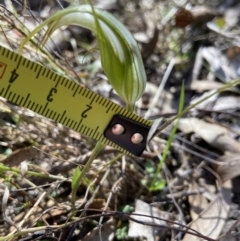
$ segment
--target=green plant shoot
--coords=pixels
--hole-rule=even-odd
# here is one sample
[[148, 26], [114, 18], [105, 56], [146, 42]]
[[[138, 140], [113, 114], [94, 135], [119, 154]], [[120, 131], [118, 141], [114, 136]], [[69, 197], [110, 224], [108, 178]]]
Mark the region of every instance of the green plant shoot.
[[77, 181], [80, 175], [81, 175], [81, 171], [79, 167], [76, 167], [76, 168], [73, 175], [71, 186], [72, 190], [76, 190], [78, 187], [78, 182]]
[[[178, 121], [177, 121], [172, 130], [166, 146], [162, 155], [162, 157], [159, 161], [159, 163], [157, 169], [155, 173], [149, 189], [151, 190], [149, 191], [157, 191], [162, 189], [165, 182], [163, 180], [159, 180], [158, 177], [163, 165], [164, 161], [166, 160], [167, 154], [170, 148], [172, 142], [174, 138], [175, 134], [177, 130], [178, 125]], [[182, 113], [182, 112], [184, 105], [184, 101], [185, 97], [184, 92], [184, 83], [183, 81], [181, 89], [180, 98], [179, 104], [178, 113]]]
[[58, 12], [46, 20], [33, 30], [22, 43], [19, 48], [20, 52], [25, 44], [38, 32], [46, 26], [49, 26], [42, 40], [43, 45], [55, 30], [65, 25], [79, 25], [89, 29], [96, 34], [99, 47], [102, 67], [110, 83], [121, 98], [127, 103], [128, 109], [132, 110], [135, 103], [142, 95], [146, 84], [146, 75], [140, 52], [136, 41], [124, 25], [108, 12], [98, 9], [94, 9], [94, 13], [91, 5], [81, 5], [67, 8]]

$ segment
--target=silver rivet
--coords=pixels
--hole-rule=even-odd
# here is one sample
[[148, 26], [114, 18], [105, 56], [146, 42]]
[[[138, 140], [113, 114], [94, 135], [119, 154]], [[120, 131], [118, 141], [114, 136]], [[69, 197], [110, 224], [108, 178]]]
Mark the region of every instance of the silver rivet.
[[136, 133], [132, 135], [131, 139], [132, 143], [136, 144], [140, 144], [143, 140], [144, 138], [143, 137], [140, 133]]
[[123, 134], [125, 129], [124, 128], [121, 124], [115, 124], [112, 128], [112, 130], [113, 134], [118, 135], [119, 135]]

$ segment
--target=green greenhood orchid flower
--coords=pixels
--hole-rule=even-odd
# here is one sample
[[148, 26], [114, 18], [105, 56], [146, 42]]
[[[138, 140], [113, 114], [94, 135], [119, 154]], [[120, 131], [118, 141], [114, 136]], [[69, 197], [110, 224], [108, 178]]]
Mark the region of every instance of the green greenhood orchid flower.
[[33, 35], [35, 34], [45, 26], [48, 25], [48, 28], [43, 40], [43, 44], [47, 40], [54, 31], [64, 25], [79, 25], [89, 29], [96, 34], [100, 51], [102, 67], [110, 83], [121, 98], [126, 102], [128, 106], [134, 106], [135, 102], [141, 97], [146, 85], [146, 75], [141, 56], [137, 43], [130, 32], [126, 28], [126, 27], [111, 14], [103, 10], [93, 8], [91, 5], [81, 5], [67, 8], [58, 12], [46, 20], [30, 33], [21, 45], [19, 50], [21, 50], [26, 42], [30, 40]]

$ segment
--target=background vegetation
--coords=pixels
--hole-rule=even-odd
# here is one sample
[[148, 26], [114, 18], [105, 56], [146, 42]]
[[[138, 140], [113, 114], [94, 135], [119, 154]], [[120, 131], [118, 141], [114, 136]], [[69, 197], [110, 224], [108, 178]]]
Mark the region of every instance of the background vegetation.
[[[125, 156], [110, 147], [105, 147], [93, 161], [76, 192], [75, 209], [71, 206], [72, 196], [72, 176], [80, 175], [97, 143], [89, 138], [28, 110], [0, 98], [0, 201], [1, 205], [0, 218], [0, 240], [149, 240], [223, 240], [237, 240], [239, 236], [239, 188], [240, 118], [239, 105], [240, 101], [238, 84], [240, 55], [239, 30], [240, 4], [236, 1], [218, 0], [212, 1], [164, 1], [142, 0], [136, 1], [114, 0], [112, 1], [91, 1], [95, 7], [107, 10], [125, 25], [136, 39], [140, 49], [147, 77], [146, 89], [134, 109], [137, 114], [147, 119], [158, 120], [163, 117], [171, 120], [178, 115], [178, 110], [199, 103], [178, 120], [178, 125], [170, 124], [154, 137], [141, 158]], [[99, 48], [95, 34], [79, 26], [66, 26], [54, 32], [44, 46], [40, 47], [48, 56], [29, 43], [23, 50], [23, 55], [52, 69], [57, 69], [67, 75], [72, 80], [121, 105], [126, 105], [113, 89], [101, 67]], [[44, 0], [8, 1], [0, 1], [0, 45], [4, 46], [16, 51], [25, 37], [44, 20], [70, 5], [82, 4], [82, 1], [56, 1]], [[39, 47], [44, 31], [40, 31], [36, 41]], [[197, 102], [206, 97], [205, 102]]]

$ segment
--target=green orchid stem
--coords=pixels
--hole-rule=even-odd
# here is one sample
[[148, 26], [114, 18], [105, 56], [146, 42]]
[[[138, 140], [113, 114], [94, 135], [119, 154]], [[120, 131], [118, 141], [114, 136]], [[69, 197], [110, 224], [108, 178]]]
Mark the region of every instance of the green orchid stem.
[[77, 188], [73, 189], [72, 192], [72, 208], [74, 211], [75, 207], [76, 195], [79, 185], [80, 186], [82, 180], [86, 173], [89, 169], [92, 163], [99, 153], [103, 148], [105, 145], [100, 142], [97, 142], [97, 143], [92, 152], [92, 153], [83, 169], [82, 168], [81, 173], [76, 181], [77, 185], [76, 186]]
[[134, 110], [135, 104], [127, 103], [126, 108], [128, 111], [134, 112]]

